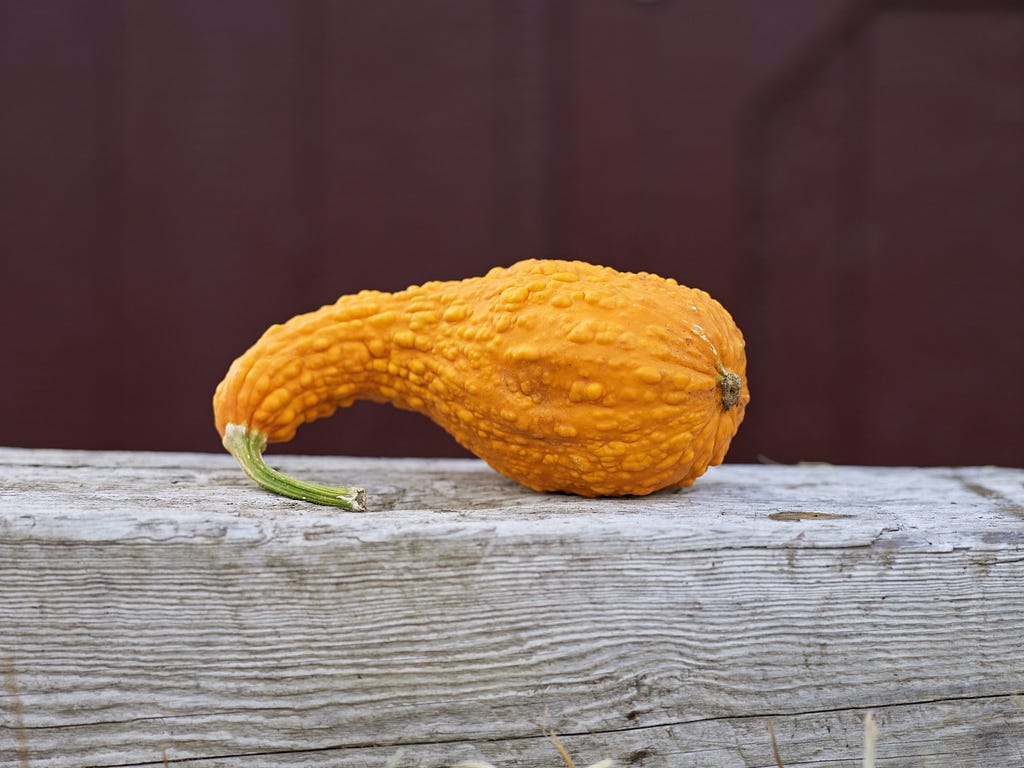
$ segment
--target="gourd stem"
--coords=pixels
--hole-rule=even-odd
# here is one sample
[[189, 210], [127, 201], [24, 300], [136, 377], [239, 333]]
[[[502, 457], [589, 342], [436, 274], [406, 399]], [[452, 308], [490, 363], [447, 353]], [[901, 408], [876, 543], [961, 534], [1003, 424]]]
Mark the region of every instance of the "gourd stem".
[[717, 366], [720, 374], [718, 381], [723, 408], [727, 411], [738, 404], [743, 391], [743, 382], [741, 377], [734, 372], [725, 368], [719, 360]]
[[227, 424], [223, 439], [223, 445], [235, 458], [244, 472], [262, 488], [286, 497], [323, 505], [335, 506], [357, 512], [365, 511], [365, 490], [357, 487], [320, 485], [296, 479], [271, 468], [263, 460], [262, 453], [266, 446], [266, 435], [238, 424]]

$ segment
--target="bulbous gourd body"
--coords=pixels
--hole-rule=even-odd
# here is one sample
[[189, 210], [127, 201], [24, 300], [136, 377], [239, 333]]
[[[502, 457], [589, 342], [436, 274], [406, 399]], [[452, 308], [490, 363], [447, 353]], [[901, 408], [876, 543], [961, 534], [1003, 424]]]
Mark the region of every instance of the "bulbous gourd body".
[[214, 394], [215, 423], [222, 436], [232, 426], [272, 442], [289, 440], [301, 423], [324, 417], [360, 398], [381, 401], [425, 414], [494, 469], [537, 491], [566, 491], [585, 496], [645, 494], [667, 487], [689, 485], [711, 465], [720, 463], [742, 420], [749, 399], [743, 337], [726, 310], [706, 293], [648, 273], [626, 273], [581, 262], [529, 260], [467, 280], [427, 283], [394, 293], [364, 291], [272, 327], [234, 363]]

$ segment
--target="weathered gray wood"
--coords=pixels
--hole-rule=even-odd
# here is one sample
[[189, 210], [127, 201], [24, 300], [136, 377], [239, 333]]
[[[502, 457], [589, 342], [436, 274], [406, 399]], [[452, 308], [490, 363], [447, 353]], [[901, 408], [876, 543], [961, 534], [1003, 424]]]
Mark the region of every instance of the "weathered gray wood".
[[860, 766], [862, 716], [872, 710], [880, 722], [878, 766], [1024, 767], [1024, 470], [994, 468], [880, 469], [824, 466], [729, 466], [713, 469], [692, 488], [640, 499], [594, 500], [531, 493], [473, 461], [268, 457], [283, 470], [311, 479], [367, 485], [371, 513], [344, 513], [271, 496], [252, 485], [226, 455], [0, 450], [0, 767], [160, 765], [162, 748], [176, 765], [203, 768], [383, 766], [402, 748], [401, 766], [445, 766], [469, 758], [528, 768], [561, 763], [543, 728], [555, 729], [581, 766], [609, 757], [621, 766], [775, 766], [766, 721], [773, 720], [785, 766]]

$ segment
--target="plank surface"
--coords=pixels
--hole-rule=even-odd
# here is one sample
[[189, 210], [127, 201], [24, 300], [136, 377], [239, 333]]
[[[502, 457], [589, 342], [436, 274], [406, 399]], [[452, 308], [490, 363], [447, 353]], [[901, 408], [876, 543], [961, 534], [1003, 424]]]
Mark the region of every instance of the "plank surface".
[[870, 710], [879, 719], [879, 766], [1024, 766], [1024, 470], [999, 468], [889, 469], [826, 466], [727, 466], [713, 469], [692, 488], [642, 498], [593, 500], [531, 493], [472, 460], [384, 460], [270, 455], [272, 465], [307, 479], [366, 484], [371, 512], [343, 513], [277, 497], [253, 487], [227, 455], [0, 450], [0, 767], [161, 765], [161, 749], [174, 764], [188, 766], [384, 766], [402, 749], [401, 766], [445, 766], [469, 758], [528, 768], [560, 764], [544, 729], [555, 729], [580, 766], [608, 757], [625, 766], [776, 766], [766, 725], [772, 720], [785, 766], [860, 765], [862, 718]]

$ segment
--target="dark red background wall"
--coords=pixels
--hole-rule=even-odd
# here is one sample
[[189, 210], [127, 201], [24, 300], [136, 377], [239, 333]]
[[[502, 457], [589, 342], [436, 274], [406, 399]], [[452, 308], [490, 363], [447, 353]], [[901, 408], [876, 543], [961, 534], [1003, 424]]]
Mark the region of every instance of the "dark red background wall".
[[[711, 292], [730, 309], [747, 336], [753, 400], [730, 459], [902, 464], [1024, 464], [1024, 4], [1017, 2], [750, 0], [631, 2], [627, 0], [228, 1], [0, 0], [0, 323], [0, 445], [219, 451], [210, 410], [211, 393], [230, 362], [270, 324], [363, 288], [398, 289], [412, 283], [469, 276], [526, 257], [571, 257], [668, 275]], [[377, 455], [463, 455], [453, 441], [421, 416], [360, 403], [327, 421], [304, 426], [286, 450]]]

